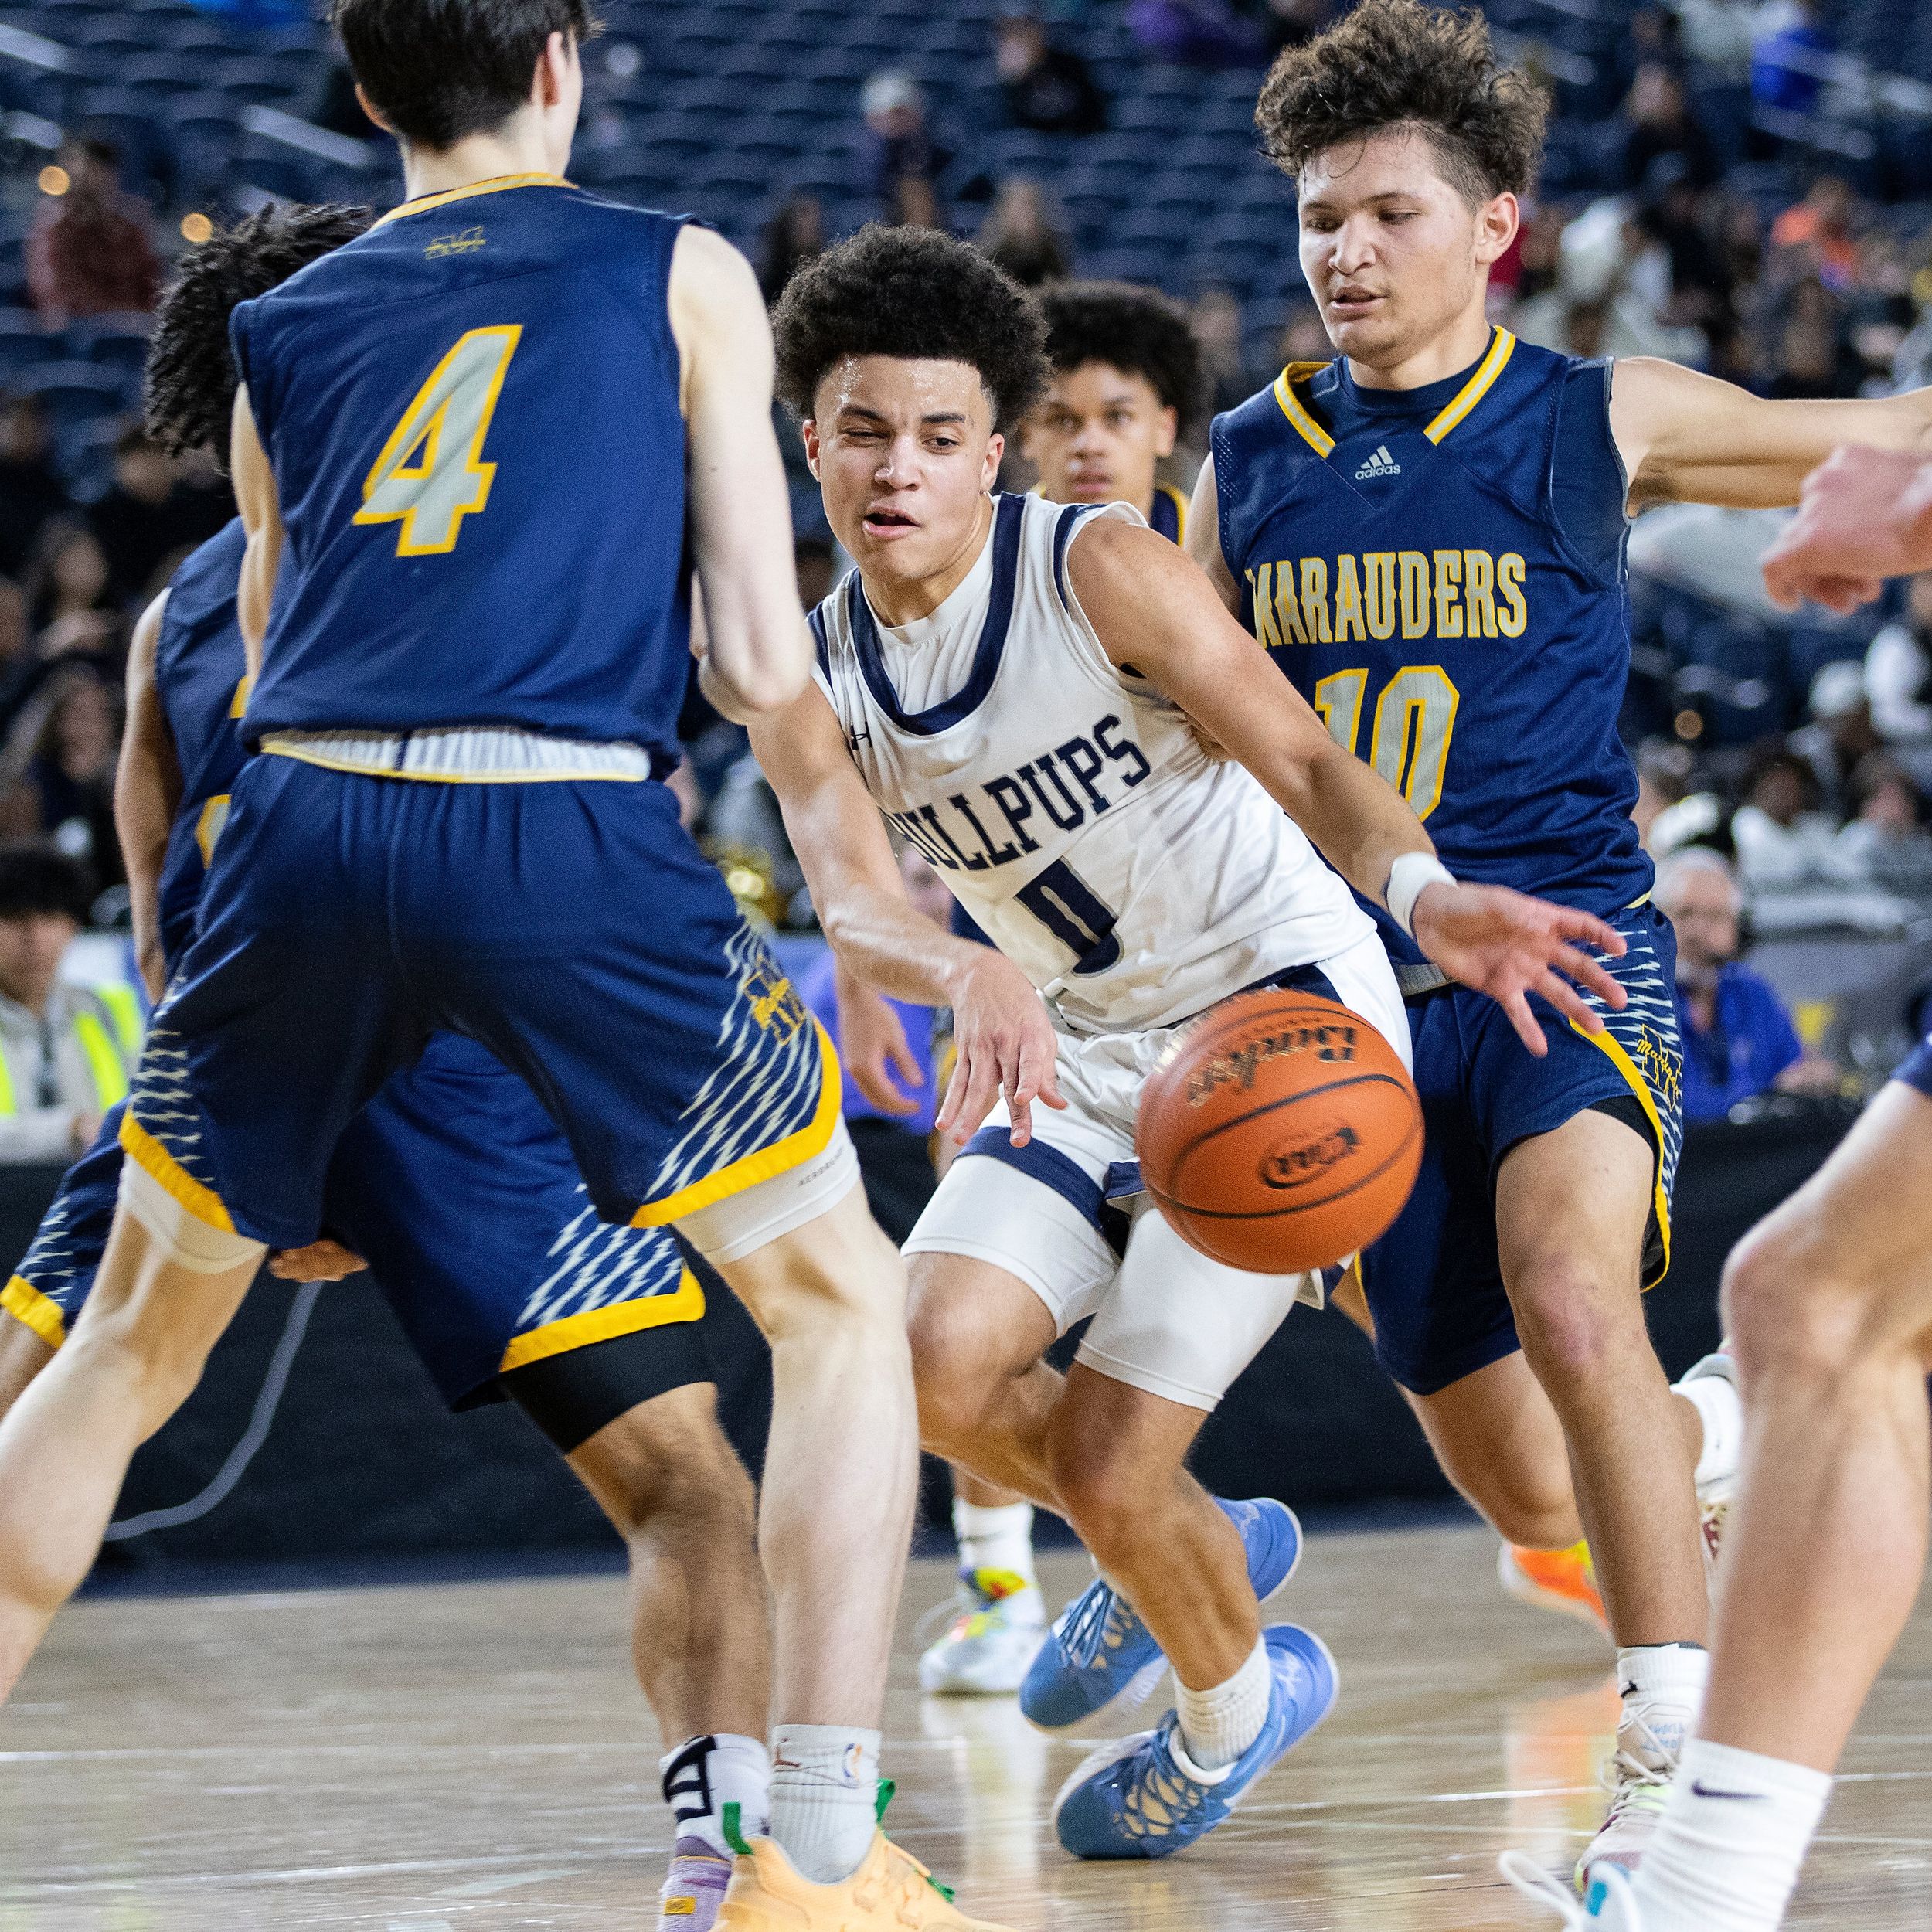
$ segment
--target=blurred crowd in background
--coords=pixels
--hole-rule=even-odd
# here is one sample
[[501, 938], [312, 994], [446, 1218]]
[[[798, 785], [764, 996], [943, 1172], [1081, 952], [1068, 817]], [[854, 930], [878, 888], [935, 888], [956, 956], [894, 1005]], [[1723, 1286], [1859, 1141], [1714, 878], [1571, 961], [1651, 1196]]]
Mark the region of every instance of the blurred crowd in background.
[[[587, 107], [573, 172], [600, 192], [703, 213], [747, 247], [773, 301], [801, 263], [866, 219], [940, 225], [969, 236], [1026, 284], [1096, 274], [1158, 282], [1189, 306], [1219, 410], [1328, 347], [1298, 277], [1291, 186], [1259, 162], [1249, 117], [1267, 60], [1339, 12], [1338, 0], [883, 0], [861, 18], [827, 0], [616, 0], [587, 56]], [[171, 461], [142, 438], [134, 411], [144, 328], [175, 255], [224, 214], [273, 197], [393, 202], [401, 189], [310, 8], [297, 1], [43, 0], [0, 10], [0, 837], [44, 833], [89, 867], [106, 917], [121, 874], [109, 811], [128, 628], [182, 555], [232, 512], [215, 464]], [[1493, 316], [1525, 339], [1588, 356], [1665, 355], [1780, 398], [1876, 394], [1932, 380], [1932, 0], [1503, 0], [1488, 9], [1504, 49], [1545, 80], [1555, 111], [1543, 183], [1492, 281]], [[1845, 622], [1770, 607], [1755, 569], [1781, 515], [1665, 508], [1631, 530], [1633, 673], [1624, 726], [1643, 777], [1638, 820], [1652, 851], [1714, 853], [1676, 880], [1692, 900], [1722, 893], [1757, 940], [1829, 932], [1913, 947], [1932, 934], [1932, 580]], [[747, 903], [777, 927], [810, 928], [801, 875], [740, 733], [693, 708], [686, 808]], [[787, 423], [802, 595], [815, 601], [842, 569]], [[1793, 1037], [1793, 1053], [1763, 1085], [1818, 1083], [1819, 1054]], [[1839, 1069], [1868, 1075], [1890, 1049], [1874, 1035], [1856, 1049], [1837, 1041]], [[1170, 472], [1192, 488], [1206, 418]], [[1909, 987], [1893, 1041], [1918, 1018]]]

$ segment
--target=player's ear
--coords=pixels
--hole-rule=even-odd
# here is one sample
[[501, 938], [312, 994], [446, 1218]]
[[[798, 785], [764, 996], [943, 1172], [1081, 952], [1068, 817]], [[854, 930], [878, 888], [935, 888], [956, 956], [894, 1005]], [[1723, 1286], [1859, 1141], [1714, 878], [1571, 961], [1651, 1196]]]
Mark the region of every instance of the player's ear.
[[989, 493], [996, 485], [1006, 446], [1006, 439], [1002, 433], [995, 430], [988, 438], [982, 473], [982, 488]]
[[820, 441], [818, 426], [815, 418], [807, 417], [801, 424], [801, 435], [808, 468], [815, 481], [820, 478]]
[[550, 34], [539, 58], [532, 85], [532, 102], [541, 110], [550, 110], [560, 105], [566, 97], [572, 70], [577, 59], [575, 39], [559, 30]]
[[1175, 447], [1178, 434], [1179, 413], [1177, 407], [1168, 406], [1162, 407], [1157, 413], [1154, 446], [1156, 458], [1164, 458], [1172, 454]]
[[1481, 265], [1491, 266], [1502, 257], [1513, 241], [1520, 225], [1520, 208], [1516, 196], [1506, 191], [1492, 198], [1477, 210], [1475, 226], [1475, 259]]
[[396, 130], [378, 110], [359, 83], [355, 85], [355, 97], [369, 120], [385, 133], [394, 136]]

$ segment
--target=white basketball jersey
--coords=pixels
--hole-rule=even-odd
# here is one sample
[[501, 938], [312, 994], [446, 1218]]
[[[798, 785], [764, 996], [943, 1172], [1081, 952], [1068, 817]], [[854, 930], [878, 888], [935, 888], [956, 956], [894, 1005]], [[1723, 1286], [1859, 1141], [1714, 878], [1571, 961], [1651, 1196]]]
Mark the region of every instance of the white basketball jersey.
[[1209, 757], [1180, 709], [1112, 665], [1074, 597], [1066, 566], [1069, 547], [1090, 517], [1140, 518], [1128, 505], [1060, 506], [1032, 496], [1000, 495], [989, 539], [973, 571], [930, 618], [893, 631], [876, 622], [855, 570], [813, 614], [819, 676], [868, 787], [890, 823], [937, 868], [965, 911], [1048, 998], [1062, 1023], [1079, 1034], [1115, 1033], [1169, 1025], [1284, 969], [1331, 957], [1375, 930], [1342, 883], [1256, 780], [1239, 765]]

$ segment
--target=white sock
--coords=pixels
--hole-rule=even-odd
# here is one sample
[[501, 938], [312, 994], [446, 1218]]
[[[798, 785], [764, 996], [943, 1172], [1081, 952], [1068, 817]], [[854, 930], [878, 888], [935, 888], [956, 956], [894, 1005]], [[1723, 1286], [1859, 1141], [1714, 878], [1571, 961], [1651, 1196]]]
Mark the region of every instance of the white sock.
[[1829, 1796], [1832, 1780], [1825, 1772], [1695, 1737], [1684, 1747], [1680, 1773], [1636, 1876], [1635, 1888], [1645, 1932], [1773, 1932], [1780, 1923]]
[[865, 1862], [876, 1832], [880, 1732], [828, 1726], [787, 1725], [774, 1728], [770, 1834], [800, 1875], [812, 1883], [830, 1886], [845, 1880]]
[[1210, 1773], [1231, 1766], [1257, 1741], [1266, 1723], [1272, 1692], [1272, 1672], [1265, 1642], [1258, 1640], [1254, 1650], [1237, 1672], [1225, 1682], [1206, 1691], [1194, 1692], [1176, 1679], [1177, 1704], [1182, 1740], [1191, 1764]]
[[1017, 1574], [1028, 1587], [1037, 1587], [1032, 1537], [1034, 1515], [1032, 1505], [1024, 1502], [1004, 1506], [981, 1506], [956, 1499], [951, 1507], [961, 1569], [968, 1571], [986, 1569]]
[[724, 1828], [724, 1808], [728, 1804], [738, 1806], [737, 1830], [745, 1840], [769, 1832], [771, 1770], [767, 1748], [760, 1740], [743, 1736], [721, 1734], [693, 1736], [660, 1760], [661, 1788], [676, 1821], [676, 1838], [699, 1838], [719, 1855], [731, 1855]]
[[1660, 1758], [1657, 1768], [1665, 1770], [1678, 1760], [1700, 1716], [1709, 1670], [1709, 1651], [1697, 1645], [1682, 1643], [1621, 1648], [1617, 1653], [1617, 1675], [1623, 1702], [1623, 1726], [1620, 1727], [1619, 1744], [1647, 1761]]
[[1703, 1438], [1694, 1475], [1701, 1494], [1711, 1484], [1727, 1487], [1734, 1477], [1741, 1452], [1743, 1423], [1741, 1403], [1735, 1383], [1723, 1374], [1701, 1376], [1692, 1374], [1675, 1385], [1673, 1392], [1695, 1407], [1703, 1425]]

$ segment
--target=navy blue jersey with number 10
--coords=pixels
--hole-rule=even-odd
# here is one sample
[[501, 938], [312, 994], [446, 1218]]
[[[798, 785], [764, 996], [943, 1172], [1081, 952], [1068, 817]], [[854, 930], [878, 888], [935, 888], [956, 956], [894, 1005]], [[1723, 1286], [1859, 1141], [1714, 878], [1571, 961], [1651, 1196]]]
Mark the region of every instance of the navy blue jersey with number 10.
[[[1291, 367], [1274, 386], [1215, 421], [1212, 437], [1223, 556], [1243, 594], [1243, 618], [1338, 739], [1400, 788], [1458, 876], [1520, 889], [1607, 917], [1648, 892], [1651, 872], [1630, 817], [1638, 787], [1617, 726], [1631, 655], [1621, 589], [1626, 482], [1607, 427], [1610, 369], [1522, 344], [1499, 328], [1475, 368], [1419, 390], [1365, 390], [1343, 362]], [[1383, 916], [1383, 934], [1398, 960], [1418, 960], [1413, 944]]]
[[244, 726], [251, 741], [272, 730], [505, 726], [570, 738], [637, 742], [672, 758], [688, 669], [685, 426], [679, 410], [680, 363], [665, 305], [678, 219], [603, 202], [560, 179], [516, 176], [404, 204], [360, 236], [235, 313], [232, 336], [257, 425], [276, 476], [293, 580], [278, 604]]

